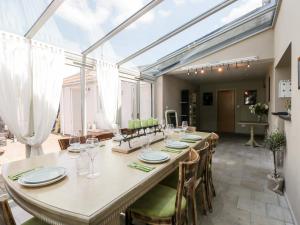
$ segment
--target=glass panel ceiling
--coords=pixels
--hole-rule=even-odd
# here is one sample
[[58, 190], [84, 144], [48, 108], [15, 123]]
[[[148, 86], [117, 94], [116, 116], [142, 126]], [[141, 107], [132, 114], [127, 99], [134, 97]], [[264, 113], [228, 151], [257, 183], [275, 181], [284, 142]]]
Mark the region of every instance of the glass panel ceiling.
[[25, 35], [25, 34], [39, 17], [47, 7], [50, 4], [51, 0], [1, 0], [0, 7], [0, 29], [9, 32], [21, 35]]
[[185, 65], [185, 64], [190, 63], [212, 52], [220, 49], [228, 45], [241, 40], [246, 37], [259, 31], [271, 26], [273, 21], [274, 11], [271, 11], [267, 13], [260, 16], [241, 25], [227, 31], [213, 38], [203, 42], [200, 38], [199, 42], [199, 45], [178, 55], [178, 56], [171, 58], [148, 70], [144, 72], [149, 75], [155, 75], [159, 74], [163, 72], [168, 72], [169, 69], [172, 68]]
[[203, 13], [209, 9], [224, 1], [224, 0], [205, 1], [203, 0], [164, 0], [164, 1], [136, 21], [124, 30], [107, 42], [100, 48], [90, 55], [96, 57], [103, 56], [104, 58], [108, 58], [116, 62], [122, 59], [147, 45], [180, 26]]
[[139, 69], [146, 66], [154, 63], [161, 58], [175, 51], [180, 48], [193, 42], [217, 29], [250, 12], [262, 6], [262, 0], [240, 0], [227, 7], [193, 26], [171, 38], [157, 46], [146, 52], [137, 57], [129, 62], [122, 66], [132, 68]]
[[91, 45], [102, 37], [111, 30], [137, 11], [150, 2], [150, 0], [130, 0], [130, 2], [122, 0], [65, 0], [65, 2], [59, 7], [55, 13], [47, 22], [37, 34], [35, 39], [56, 45], [70, 51], [79, 53], [87, 49]]

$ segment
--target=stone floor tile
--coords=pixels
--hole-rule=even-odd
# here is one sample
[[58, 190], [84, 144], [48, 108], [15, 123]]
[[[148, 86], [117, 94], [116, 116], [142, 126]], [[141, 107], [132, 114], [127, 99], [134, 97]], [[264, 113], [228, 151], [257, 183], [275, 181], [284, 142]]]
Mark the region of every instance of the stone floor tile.
[[253, 196], [253, 200], [258, 201], [265, 203], [271, 203], [269, 204], [279, 205], [279, 201], [277, 195], [278, 194], [272, 193], [260, 192], [254, 191], [253, 194], [254, 194]]
[[289, 210], [285, 208], [275, 205], [271, 204], [267, 204], [267, 216], [271, 218], [272, 218], [286, 222], [290, 223], [294, 223], [293, 222], [292, 216]]
[[251, 225], [285, 225], [284, 222], [277, 220], [272, 219], [260, 216], [253, 214], [251, 214]]
[[257, 215], [266, 216], [266, 204], [261, 202], [256, 201], [249, 199], [244, 198], [240, 198], [238, 199], [237, 208], [248, 211], [249, 212]]

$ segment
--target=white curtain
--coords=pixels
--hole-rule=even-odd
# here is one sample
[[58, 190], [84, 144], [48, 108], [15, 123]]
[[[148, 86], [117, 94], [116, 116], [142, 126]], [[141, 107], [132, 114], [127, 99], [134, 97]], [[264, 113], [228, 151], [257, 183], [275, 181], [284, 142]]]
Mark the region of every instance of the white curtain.
[[0, 46], [0, 74], [1, 78], [0, 87], [0, 115], [9, 128], [19, 141], [26, 144], [26, 157], [42, 154], [42, 150], [41, 145], [46, 139], [50, 133], [56, 117], [58, 109], [63, 78], [64, 58], [64, 51], [55, 47], [46, 45], [35, 41], [31, 42], [21, 37], [6, 33], [1, 33]]
[[115, 124], [117, 119], [118, 108], [119, 88], [119, 74], [117, 66], [101, 61], [97, 61], [97, 78], [99, 94], [100, 107], [100, 111], [97, 116], [97, 124], [98, 128], [103, 129], [112, 129], [113, 124]]
[[33, 81], [32, 84], [32, 99], [33, 135], [28, 140], [28, 145], [32, 146], [32, 149], [28, 149], [28, 154], [40, 154], [42, 150], [41, 145], [48, 137], [53, 127], [57, 115], [61, 93], [63, 78], [63, 73], [65, 64], [64, 61], [65, 58], [63, 50], [58, 48], [41, 43], [33, 41], [31, 47], [31, 65]]

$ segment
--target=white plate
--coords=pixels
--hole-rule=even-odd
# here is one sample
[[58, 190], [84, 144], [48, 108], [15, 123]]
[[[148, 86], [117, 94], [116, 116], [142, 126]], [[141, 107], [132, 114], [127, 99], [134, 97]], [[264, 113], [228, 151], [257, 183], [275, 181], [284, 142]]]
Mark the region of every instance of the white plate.
[[123, 137], [121, 136], [116, 136], [111, 139], [114, 141], [119, 142], [123, 140]]
[[170, 156], [167, 153], [159, 151], [155, 151], [151, 150], [149, 151], [145, 151], [140, 154], [139, 157], [145, 160], [150, 161], [161, 161], [166, 159]]
[[38, 169], [37, 169], [22, 176], [22, 180], [24, 183], [31, 184], [44, 183], [55, 179], [61, 176], [66, 173], [66, 169], [62, 167], [46, 167]]
[[62, 176], [58, 177], [55, 179], [51, 180], [47, 182], [42, 183], [38, 183], [34, 184], [26, 183], [23, 181], [22, 176], [18, 181], [18, 183], [23, 186], [26, 187], [40, 187], [52, 184], [61, 180], [66, 177], [67, 173], [64, 173]]
[[179, 149], [183, 149], [188, 147], [190, 146], [186, 143], [178, 141], [169, 141], [166, 143], [166, 147]]
[[183, 135], [182, 139], [191, 140], [198, 141], [196, 140], [200, 140], [203, 138], [201, 136], [197, 135], [190, 134], [186, 134], [184, 135]]
[[[167, 153], [159, 151], [149, 151], [149, 153], [144, 152], [139, 155], [138, 158], [141, 161], [146, 163], [155, 164], [162, 163], [167, 161], [171, 158], [170, 157]], [[158, 157], [160, 154], [160, 159], [158, 159]], [[157, 158], [157, 160], [154, 159]]]

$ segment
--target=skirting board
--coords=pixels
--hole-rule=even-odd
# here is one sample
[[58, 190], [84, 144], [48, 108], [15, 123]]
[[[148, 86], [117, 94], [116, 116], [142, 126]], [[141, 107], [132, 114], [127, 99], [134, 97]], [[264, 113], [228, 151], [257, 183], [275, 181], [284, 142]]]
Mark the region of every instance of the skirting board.
[[294, 224], [294, 225], [298, 225], [298, 223], [295, 216], [292, 208], [290, 202], [288, 198], [288, 196], [286, 192], [284, 192], [284, 196], [287, 202], [289, 208], [292, 215], [293, 220]]

